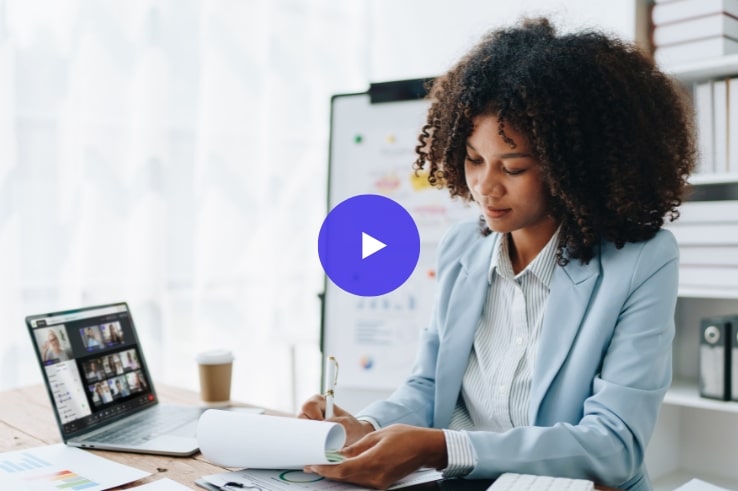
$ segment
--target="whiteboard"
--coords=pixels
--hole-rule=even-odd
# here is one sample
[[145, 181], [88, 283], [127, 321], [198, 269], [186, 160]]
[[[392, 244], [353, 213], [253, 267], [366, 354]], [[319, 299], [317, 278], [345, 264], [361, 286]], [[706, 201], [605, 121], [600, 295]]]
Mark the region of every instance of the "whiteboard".
[[337, 95], [332, 98], [328, 195], [329, 210], [347, 198], [361, 194], [378, 194], [391, 198], [406, 208], [418, 226], [421, 241], [420, 256], [413, 274], [401, 287], [385, 295], [374, 297], [360, 297], [347, 293], [327, 279], [324, 296], [321, 343], [323, 358], [334, 356], [339, 360], [339, 376], [336, 391], [336, 403], [353, 412], [372, 401], [386, 396], [409, 375], [415, 357], [419, 332], [429, 323], [434, 296], [436, 245], [451, 223], [479, 215], [476, 210], [459, 200], [452, 200], [445, 189], [440, 190], [430, 186], [424, 174], [416, 177], [412, 167], [419, 133], [424, 123], [429, 102], [423, 98], [422, 79], [372, 85], [367, 93]]

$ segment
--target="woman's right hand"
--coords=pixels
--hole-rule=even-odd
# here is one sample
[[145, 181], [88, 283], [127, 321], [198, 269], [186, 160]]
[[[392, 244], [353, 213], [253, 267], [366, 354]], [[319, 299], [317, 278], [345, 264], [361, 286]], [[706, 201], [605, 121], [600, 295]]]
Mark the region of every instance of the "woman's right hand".
[[[367, 422], [358, 420], [350, 413], [340, 407], [340, 406], [333, 404], [333, 417], [326, 421], [336, 422], [342, 425], [346, 432], [346, 441], [345, 445], [349, 446], [374, 430], [373, 426]], [[317, 420], [324, 420], [325, 408], [325, 397], [317, 393], [304, 403], [298, 416], [298, 418]]]

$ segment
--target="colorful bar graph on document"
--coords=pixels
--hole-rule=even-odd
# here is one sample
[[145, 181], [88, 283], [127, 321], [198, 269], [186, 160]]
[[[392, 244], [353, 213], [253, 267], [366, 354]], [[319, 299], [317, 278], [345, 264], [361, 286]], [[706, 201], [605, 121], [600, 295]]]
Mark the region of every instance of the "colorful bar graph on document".
[[46, 481], [51, 486], [59, 490], [72, 491], [76, 491], [98, 486], [98, 483], [92, 481], [69, 470], [64, 470], [50, 474], [34, 477], [33, 480], [39, 480]]

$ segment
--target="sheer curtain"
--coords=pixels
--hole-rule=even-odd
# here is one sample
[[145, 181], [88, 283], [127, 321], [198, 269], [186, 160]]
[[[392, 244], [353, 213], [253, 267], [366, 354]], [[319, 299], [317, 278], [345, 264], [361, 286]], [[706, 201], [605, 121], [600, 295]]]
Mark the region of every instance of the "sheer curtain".
[[157, 382], [197, 388], [196, 351], [211, 347], [227, 347], [235, 351], [234, 397], [287, 410], [319, 388], [319, 294], [323, 279], [317, 255], [317, 235], [325, 210], [330, 94], [365, 90], [367, 86], [368, 2], [332, 0], [169, 0], [107, 1], [7, 0], [0, 2], [0, 384], [0, 390], [40, 382], [41, 377], [24, 324], [24, 315], [122, 300], [130, 303], [149, 366]]

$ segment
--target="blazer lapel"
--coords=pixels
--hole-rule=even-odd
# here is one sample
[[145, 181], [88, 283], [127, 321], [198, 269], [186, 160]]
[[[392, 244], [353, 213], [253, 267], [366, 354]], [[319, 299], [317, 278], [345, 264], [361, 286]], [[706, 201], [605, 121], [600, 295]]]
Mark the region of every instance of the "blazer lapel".
[[553, 380], [568, 356], [590, 302], [592, 293], [600, 273], [599, 255], [598, 254], [586, 265], [582, 265], [579, 260], [573, 259], [563, 268], [557, 266], [553, 275], [539, 340], [539, 345], [532, 378], [529, 415], [531, 424], [536, 424], [539, 408]]
[[440, 327], [440, 348], [437, 364], [437, 377], [434, 422], [435, 427], [447, 427], [456, 404], [471, 350], [476, 330], [482, 311], [489, 286], [488, 276], [492, 252], [497, 241], [497, 233], [485, 239], [477, 241], [472, 249], [460, 259], [462, 270], [457, 279], [450, 297], [444, 325]]

